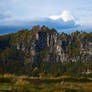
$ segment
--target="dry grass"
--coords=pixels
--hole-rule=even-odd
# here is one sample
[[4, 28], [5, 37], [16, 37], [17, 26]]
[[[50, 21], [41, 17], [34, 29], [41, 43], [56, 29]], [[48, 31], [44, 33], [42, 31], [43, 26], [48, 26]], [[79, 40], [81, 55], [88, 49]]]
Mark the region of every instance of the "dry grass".
[[28, 81], [26, 81], [22, 79], [18, 79], [15, 83], [15, 85], [19, 86], [23, 86], [28, 85], [31, 83]]
[[6, 78], [15, 78], [17, 76], [10, 74], [4, 74], [3, 77]]
[[[75, 79], [68, 76], [64, 76], [56, 78], [44, 78], [40, 77], [42, 78], [39, 78], [35, 77], [37, 78], [25, 76], [24, 75], [22, 76], [16, 76], [8, 74], [5, 74], [5, 76], [4, 74], [0, 80], [4, 80], [2, 81], [0, 81], [0, 88], [4, 88], [7, 87], [7, 88], [11, 88], [11, 92], [92, 92], [92, 82], [87, 79], [83, 78], [75, 78]], [[11, 80], [10, 81], [10, 82], [7, 82], [7, 80]], [[12, 80], [14, 80], [15, 81], [11, 82]], [[82, 80], [82, 82], [78, 81], [81, 80]], [[15, 79], [17, 80], [15, 80], [13, 79]], [[91, 78], [90, 80], [92, 80]]]

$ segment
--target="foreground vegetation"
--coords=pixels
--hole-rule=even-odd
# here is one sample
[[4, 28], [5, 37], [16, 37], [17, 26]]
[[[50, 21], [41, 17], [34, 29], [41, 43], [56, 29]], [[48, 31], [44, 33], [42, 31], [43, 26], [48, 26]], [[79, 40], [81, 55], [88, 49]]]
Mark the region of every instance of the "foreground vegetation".
[[80, 78], [78, 77], [74, 77], [76, 78], [68, 76], [52, 77], [51, 76], [47, 77], [36, 77], [22, 76], [18, 76], [7, 74], [3, 74], [5, 75], [0, 75], [0, 92], [92, 92], [92, 78], [80, 77]]

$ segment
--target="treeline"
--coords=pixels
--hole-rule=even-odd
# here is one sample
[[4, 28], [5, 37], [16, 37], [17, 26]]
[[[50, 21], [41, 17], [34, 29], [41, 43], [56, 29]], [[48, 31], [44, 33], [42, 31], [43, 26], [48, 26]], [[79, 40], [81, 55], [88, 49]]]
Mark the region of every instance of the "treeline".
[[39, 76], [52, 75], [57, 77], [63, 75], [73, 75], [73, 73], [76, 77], [77, 74], [81, 74], [82, 72], [84, 74], [92, 72], [92, 71], [89, 70], [92, 70], [92, 61], [83, 62], [81, 61], [74, 62], [68, 61], [67, 63], [57, 62], [41, 62], [43, 61], [38, 62], [34, 62], [22, 61], [18, 59], [16, 60], [7, 60], [7, 62], [4, 62], [0, 61], [0, 74], [4, 74], [6, 73], [18, 75], [22, 75], [35, 76]]

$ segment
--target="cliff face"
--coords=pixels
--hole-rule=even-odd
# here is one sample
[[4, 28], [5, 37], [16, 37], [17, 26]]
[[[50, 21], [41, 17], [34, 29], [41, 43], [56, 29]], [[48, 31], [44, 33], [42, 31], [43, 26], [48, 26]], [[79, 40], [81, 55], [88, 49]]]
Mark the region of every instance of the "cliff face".
[[92, 42], [86, 41], [86, 44], [82, 43], [81, 42], [81, 47], [80, 54], [81, 52], [81, 57], [84, 61], [84, 59], [87, 61], [92, 61]]
[[12, 50], [15, 49], [19, 51], [22, 51], [24, 54], [23, 58], [26, 60], [37, 62], [41, 61], [52, 62], [66, 62], [70, 61], [75, 62], [80, 60], [85, 61], [91, 60], [92, 62], [92, 34], [90, 33], [80, 33], [77, 31], [69, 35], [64, 33], [60, 34], [57, 33], [55, 29], [49, 29], [45, 26], [41, 28], [37, 27], [34, 28], [30, 31], [26, 30], [20, 31], [15, 34], [9, 35], [5, 37], [1, 38], [0, 43], [0, 47], [1, 51], [6, 48], [11, 48]]
[[[35, 47], [34, 52], [35, 50], [36, 56], [35, 54], [36, 60], [35, 61], [39, 60], [40, 59], [42, 61], [53, 61], [51, 60], [55, 61], [57, 60], [53, 59], [52, 53], [56, 54], [55, 53], [55, 49], [57, 40], [57, 32], [51, 32], [53, 33], [49, 32], [46, 32], [45, 30], [45, 32], [42, 30], [37, 33], [36, 34], [36, 40], [34, 44], [36, 45], [34, 45]], [[53, 51], [54, 51], [54, 52], [53, 53]]]

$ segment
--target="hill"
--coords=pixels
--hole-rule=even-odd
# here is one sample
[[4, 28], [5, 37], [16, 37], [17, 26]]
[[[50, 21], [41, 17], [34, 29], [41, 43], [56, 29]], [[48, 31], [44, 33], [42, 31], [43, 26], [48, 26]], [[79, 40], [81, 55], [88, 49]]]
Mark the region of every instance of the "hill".
[[92, 66], [91, 68], [92, 62], [92, 33], [81, 32], [81, 33], [77, 31], [73, 33], [69, 34], [64, 33], [64, 32], [61, 34], [58, 33], [54, 28], [50, 29], [48, 27], [44, 26], [40, 27], [41, 26], [34, 26], [31, 30], [25, 29], [19, 31], [15, 33], [6, 35], [0, 36], [0, 73], [8, 73], [21, 75], [22, 74], [30, 75], [35, 76], [40, 76], [38, 75], [42, 73], [45, 74], [52, 74], [56, 76], [63, 75], [61, 74], [68, 73], [87, 73], [92, 71]]

